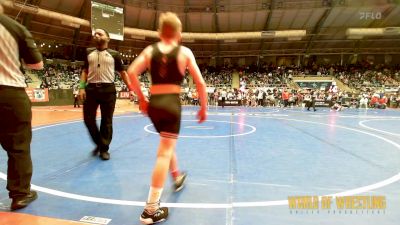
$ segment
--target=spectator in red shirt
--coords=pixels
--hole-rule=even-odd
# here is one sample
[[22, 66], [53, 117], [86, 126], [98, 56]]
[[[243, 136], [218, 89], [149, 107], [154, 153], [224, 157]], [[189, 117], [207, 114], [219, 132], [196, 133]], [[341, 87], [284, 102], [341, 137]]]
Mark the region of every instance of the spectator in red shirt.
[[288, 105], [289, 95], [290, 97], [289, 91], [288, 93], [286, 89], [284, 89], [282, 93], [282, 98], [284, 105], [284, 107], [287, 107]]
[[376, 108], [378, 106], [379, 102], [379, 97], [377, 95], [373, 95], [372, 99], [371, 97], [370, 105], [372, 108]]
[[387, 105], [388, 100], [386, 96], [382, 96], [384, 97], [380, 98], [378, 102], [379, 104], [378, 108], [383, 109], [385, 109]]

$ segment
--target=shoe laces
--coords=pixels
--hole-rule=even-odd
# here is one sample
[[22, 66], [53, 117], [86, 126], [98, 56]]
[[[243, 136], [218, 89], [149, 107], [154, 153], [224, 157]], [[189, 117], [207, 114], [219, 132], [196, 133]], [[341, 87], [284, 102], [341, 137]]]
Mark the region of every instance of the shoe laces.
[[155, 213], [154, 212], [155, 217], [159, 217], [164, 214], [164, 210], [163, 210], [160, 208], [158, 208]]
[[160, 201], [156, 201], [158, 202], [150, 203], [147, 202], [145, 207], [145, 211], [150, 215], [160, 216], [159, 215], [161, 210], [161, 213], [164, 213], [164, 211], [160, 209]]
[[174, 184], [180, 184], [185, 176], [185, 174], [182, 174], [180, 175], [176, 178], [174, 182], [176, 183]]
[[174, 180], [175, 184], [179, 184], [182, 180], [183, 176], [182, 175], [178, 175], [180, 176], [176, 177], [175, 182]]

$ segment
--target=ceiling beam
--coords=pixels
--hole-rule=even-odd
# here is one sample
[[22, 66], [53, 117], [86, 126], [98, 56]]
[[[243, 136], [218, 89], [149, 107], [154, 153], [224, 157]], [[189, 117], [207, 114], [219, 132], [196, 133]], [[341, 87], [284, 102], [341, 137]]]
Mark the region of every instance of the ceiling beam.
[[384, 18], [382, 19], [376, 19], [371, 22], [368, 27], [371, 28], [376, 28], [381, 27], [380, 24], [382, 24], [389, 15], [396, 9], [398, 5], [394, 4], [391, 4], [390, 6], [381, 13], [381, 18]]
[[[33, 15], [33, 14], [28, 13], [24, 13], [22, 20], [22, 25], [24, 25], [29, 31], [31, 23], [31, 22]], [[30, 5], [32, 5], [39, 6], [42, 0], [29, 0], [27, 3]]]
[[316, 37], [318, 35], [326, 20], [330, 14], [333, 8], [333, 4], [329, 6], [325, 9], [325, 10], [323, 14], [318, 21], [311, 34], [311, 36], [307, 44], [305, 54], [309, 54], [309, 53], [312, 43]]
[[354, 44], [354, 54], [358, 54], [360, 50], [360, 45], [361, 41], [360, 40], [356, 40]]
[[[264, 25], [263, 31], [268, 31], [269, 29], [271, 19], [273, 12], [275, 1], [276, 0], [271, 0], [269, 3], [269, 5], [267, 4], [268, 7], [266, 9], [268, 14], [265, 22]], [[259, 49], [261, 50], [261, 55], [264, 50], [265, 47], [264, 42], [265, 44], [265, 39], [261, 38], [260, 41], [260, 45]]]
[[[126, 1], [127, 0], [122, 0], [121, 3], [123, 6], [124, 20], [123, 27], [125, 23], [125, 16], [127, 15], [126, 10], [126, 5], [125, 7]], [[122, 41], [117, 41], [117, 51], [120, 51], [120, 45]]]
[[[354, 55], [354, 48], [332, 48], [328, 50], [324, 48], [320, 48], [316, 49], [311, 49], [310, 54], [313, 55], [341, 55], [339, 54]], [[357, 54], [396, 54], [400, 55], [400, 48], [396, 47], [387, 47], [383, 48], [379, 47], [373, 48], [360, 48]], [[297, 49], [286, 49], [282, 50], [278, 49], [272, 50], [268, 50], [264, 51], [262, 55], [265, 57], [270, 56], [294, 56], [302, 54], [304, 50], [302, 47]], [[51, 35], [51, 34], [32, 31], [36, 40], [39, 41], [52, 39], [56, 43], [67, 45], [73, 45], [67, 40], [71, 39], [67, 37], [61, 37], [57, 35]], [[247, 50], [241, 50], [237, 51], [224, 51], [220, 52], [220, 57], [236, 57], [253, 56], [255, 57], [260, 56], [261, 51]], [[197, 57], [208, 57], [214, 53], [214, 49], [206, 50], [205, 49], [200, 51], [193, 50]], [[129, 49], [134, 49], [135, 51], [139, 51], [143, 48], [137, 45], [133, 45], [137, 47], [133, 47], [130, 43], [125, 42], [119, 47]], [[84, 40], [82, 39], [78, 41], [77, 45], [81, 47], [86, 47], [91, 44], [90, 40]], [[148, 45], [147, 41], [142, 41], [140, 44], [144, 46]]]
[[[55, 4], [55, 9], [59, 9], [61, 4], [62, 4], [62, 1], [58, 1], [56, 5]], [[49, 27], [46, 27], [45, 29], [45, 33], [49, 32]], [[81, 9], [82, 11], [82, 8]]]
[[[374, 42], [378, 41], [381, 42], [385, 42], [398, 43], [400, 46], [400, 39], [396, 39], [394, 36], [393, 38], [387, 39], [364, 39], [358, 40], [362, 43]], [[354, 43], [354, 40], [349, 40], [333, 39], [331, 40], [315, 40], [314, 43], [335, 43], [339, 44], [344, 43]], [[302, 40], [298, 41], [269, 41], [265, 43], [272, 44], [305, 44], [308, 42], [305, 40]], [[247, 45], [256, 45], [260, 43], [256, 42], [246, 41], [248, 42], [232, 43], [221, 43], [221, 46], [229, 46], [236, 45], [234, 46]], [[195, 43], [190, 43], [191, 46], [211, 46], [215, 45], [215, 42], [199, 43], [193, 42]]]
[[153, 31], [157, 30], [157, 26], [158, 10], [158, 0], [154, 0], [153, 4], [154, 6], [155, 15], [153, 23]]
[[51, 24], [43, 22], [39, 22], [39, 21], [32, 20], [31, 23], [32, 24], [34, 25], [35, 24], [45, 27], [44, 26], [52, 27], [50, 28], [58, 29], [66, 31], [72, 31], [76, 29], [73, 28], [68, 26], [58, 25]]
[[[219, 3], [218, 5], [219, 0], [214, 0], [214, 15], [213, 13], [214, 19], [214, 33], [219, 33], [220, 31], [219, 26], [218, 13]], [[220, 65], [220, 61], [222, 61], [219, 59], [220, 53], [220, 47], [221, 41], [219, 40], [217, 40], [216, 55], [216, 64], [217, 66]]]
[[189, 0], [185, 0], [184, 3], [184, 10], [185, 16], [184, 31], [187, 32], [188, 32], [188, 16], [190, 5]]
[[218, 15], [217, 12], [218, 14], [219, 3], [218, 5], [219, 0], [214, 0], [214, 24], [215, 26], [214, 31], [215, 33], [219, 33], [220, 32], [219, 25]]
[[[76, 59], [76, 55], [78, 44], [79, 37], [80, 33], [81, 27], [74, 29], [73, 42], [72, 40], [73, 47], [73, 51], [72, 60], [74, 60]], [[90, 2], [89, 0], [84, 0], [81, 7], [79, 12], [78, 15], [79, 18], [83, 18], [84, 14], [85, 16], [86, 9], [91, 7]]]

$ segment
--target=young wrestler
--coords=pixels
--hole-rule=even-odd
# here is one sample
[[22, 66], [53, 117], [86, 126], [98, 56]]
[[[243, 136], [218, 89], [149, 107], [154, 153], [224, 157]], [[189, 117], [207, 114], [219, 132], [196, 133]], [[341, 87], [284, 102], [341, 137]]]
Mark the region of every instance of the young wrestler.
[[[168, 12], [160, 15], [159, 22], [159, 34], [161, 41], [146, 48], [142, 52], [129, 67], [128, 72], [131, 83], [129, 89], [135, 91], [139, 98], [140, 106], [143, 113], [148, 114], [156, 129], [160, 135], [160, 143], [158, 149], [156, 164], [153, 172], [152, 179], [146, 206], [140, 218], [141, 222], [145, 224], [151, 224], [163, 221], [168, 217], [168, 208], [164, 207], [160, 207], [160, 198], [169, 169], [174, 180], [175, 186], [175, 191], [179, 191], [183, 186], [186, 175], [180, 174], [178, 169], [175, 148], [180, 128], [181, 116], [180, 91], [186, 68], [187, 68], [195, 81], [201, 106], [197, 116], [200, 123], [206, 121], [206, 114], [207, 98], [205, 82], [202, 77], [194, 56], [191, 50], [178, 44], [181, 38], [182, 25], [176, 14]], [[146, 99], [140, 88], [140, 85], [137, 76], [147, 69], [150, 69], [152, 81], [150, 102]]]

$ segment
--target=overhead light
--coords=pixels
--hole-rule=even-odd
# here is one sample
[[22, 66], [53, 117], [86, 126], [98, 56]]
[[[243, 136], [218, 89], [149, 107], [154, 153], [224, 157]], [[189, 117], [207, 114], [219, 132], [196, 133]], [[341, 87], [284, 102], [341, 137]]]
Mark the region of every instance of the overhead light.
[[275, 31], [275, 35], [274, 37], [278, 38], [289, 37], [302, 37], [306, 36], [306, 30], [277, 30], [279, 31]]
[[384, 28], [348, 28], [346, 31], [346, 35], [349, 36], [367, 36], [382, 35], [384, 30]]
[[275, 35], [275, 31], [262, 31], [261, 33], [261, 37], [274, 37]]
[[385, 28], [349, 28], [346, 30], [346, 34], [349, 39], [359, 39], [365, 36], [377, 36], [396, 35], [400, 35], [400, 27], [387, 27]]

